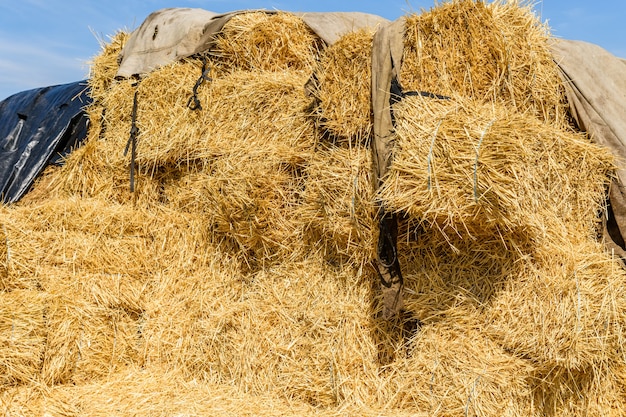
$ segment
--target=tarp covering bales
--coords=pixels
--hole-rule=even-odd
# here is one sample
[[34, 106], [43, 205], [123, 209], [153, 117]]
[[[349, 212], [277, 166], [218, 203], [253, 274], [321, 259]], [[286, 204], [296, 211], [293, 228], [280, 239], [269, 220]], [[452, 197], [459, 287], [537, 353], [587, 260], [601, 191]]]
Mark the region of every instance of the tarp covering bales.
[[[0, 210], [0, 409], [7, 415], [102, 416], [106, 415], [491, 416], [620, 416], [626, 414], [626, 364], [623, 350], [626, 319], [626, 274], [621, 260], [608, 252], [600, 238], [607, 186], [613, 181], [619, 160], [605, 147], [599, 146], [569, 118], [567, 94], [552, 48], [554, 39], [528, 6], [455, 0], [377, 27], [356, 27], [329, 43], [300, 15], [284, 12], [237, 11], [215, 32], [209, 47], [120, 77], [120, 57], [135, 34], [120, 32], [112, 37], [93, 60], [90, 78], [89, 132], [85, 144], [68, 155], [63, 166], [49, 169], [26, 197]], [[387, 320], [376, 263], [381, 206], [397, 221], [396, 259], [403, 276], [403, 311]], [[155, 40], [169, 32], [160, 24]]]
[[620, 166], [612, 183], [609, 192], [610, 205], [605, 230], [605, 239], [610, 248], [619, 256], [626, 257], [626, 201], [624, 185], [626, 181], [626, 172], [623, 167], [623, 162], [626, 158], [626, 123], [624, 117], [626, 113], [626, 67], [623, 60], [616, 57], [599, 47], [590, 43], [561, 40], [553, 46], [555, 58], [563, 72], [567, 94], [573, 116], [581, 129], [588, 132], [594, 140], [611, 150], [620, 160]]
[[28, 190], [42, 170], [49, 164], [59, 161], [76, 147], [80, 145], [87, 135], [88, 121], [84, 109], [90, 102], [86, 81], [41, 88], [18, 93], [0, 102], [0, 195], [3, 203], [17, 202]]

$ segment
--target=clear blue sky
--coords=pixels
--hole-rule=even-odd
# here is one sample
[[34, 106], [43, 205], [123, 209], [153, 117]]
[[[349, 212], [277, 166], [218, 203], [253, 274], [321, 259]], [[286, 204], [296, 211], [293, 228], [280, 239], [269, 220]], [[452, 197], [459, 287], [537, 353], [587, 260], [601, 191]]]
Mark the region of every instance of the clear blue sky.
[[[435, 5], [435, 0], [384, 0], [336, 1], [322, 0], [311, 1], [289, 0], [275, 1], [263, 0], [29, 0], [0, 0], [0, 101], [14, 93], [29, 89], [81, 80], [87, 76], [89, 59], [100, 52], [99, 39], [105, 39], [120, 29], [133, 30], [153, 11], [167, 7], [197, 7], [216, 12], [255, 8], [276, 9], [290, 11], [358, 11], [376, 14], [392, 20], [412, 11], [428, 10]], [[560, 38], [582, 40], [594, 43], [621, 57], [626, 59], [626, 0], [536, 0], [534, 8], [543, 21], [548, 21], [554, 35]]]

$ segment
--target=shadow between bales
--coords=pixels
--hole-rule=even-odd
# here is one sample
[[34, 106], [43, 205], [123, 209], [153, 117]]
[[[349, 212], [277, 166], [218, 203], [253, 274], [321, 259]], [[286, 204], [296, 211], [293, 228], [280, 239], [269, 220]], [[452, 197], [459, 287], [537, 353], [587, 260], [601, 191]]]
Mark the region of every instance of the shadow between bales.
[[[404, 280], [404, 311], [392, 321], [384, 320], [377, 312], [381, 303], [376, 295], [372, 299], [374, 338], [379, 348], [379, 361], [381, 365], [390, 364], [398, 354], [410, 355], [411, 347], [421, 328], [447, 322], [467, 323], [476, 318], [475, 327], [483, 326], [478, 319], [498, 293], [506, 288], [506, 284], [520, 275], [527, 263], [533, 259], [534, 244], [530, 233], [525, 230], [514, 230], [504, 234], [496, 228], [480, 236], [445, 233], [434, 226], [428, 229], [424, 225], [406, 218], [399, 221], [398, 254]], [[380, 283], [373, 277], [373, 294], [380, 294]]]

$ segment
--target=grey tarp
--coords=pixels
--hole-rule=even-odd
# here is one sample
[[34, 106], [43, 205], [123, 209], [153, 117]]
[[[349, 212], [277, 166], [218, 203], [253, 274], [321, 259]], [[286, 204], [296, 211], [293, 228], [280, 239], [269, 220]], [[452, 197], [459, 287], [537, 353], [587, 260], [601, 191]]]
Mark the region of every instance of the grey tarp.
[[626, 68], [625, 61], [616, 57], [599, 46], [581, 41], [560, 40], [553, 45], [554, 56], [564, 75], [567, 97], [572, 114], [581, 129], [589, 133], [594, 141], [609, 148], [616, 157], [618, 166], [617, 174], [609, 189], [609, 209], [608, 216], [605, 220], [605, 241], [609, 249], [614, 250], [617, 255], [626, 260], [626, 165]]
[[28, 190], [41, 171], [48, 165], [59, 161], [86, 138], [89, 120], [83, 108], [90, 103], [86, 81], [70, 83], [30, 90], [15, 94], [0, 102], [0, 196], [3, 203], [12, 203], [18, 201]]
[[[153, 12], [145, 20], [131, 35], [120, 54], [121, 62], [116, 76], [125, 78], [140, 74], [144, 74], [164, 65], [211, 49], [215, 36], [231, 18], [237, 14], [251, 12], [255, 10], [245, 10], [222, 14], [218, 14], [198, 8], [169, 8]], [[369, 27], [374, 28], [389, 21], [376, 15], [357, 12], [312, 12], [310, 13], [296, 13], [325, 43], [332, 44], [343, 34], [356, 29]], [[275, 11], [256, 10], [270, 13], [275, 13]]]

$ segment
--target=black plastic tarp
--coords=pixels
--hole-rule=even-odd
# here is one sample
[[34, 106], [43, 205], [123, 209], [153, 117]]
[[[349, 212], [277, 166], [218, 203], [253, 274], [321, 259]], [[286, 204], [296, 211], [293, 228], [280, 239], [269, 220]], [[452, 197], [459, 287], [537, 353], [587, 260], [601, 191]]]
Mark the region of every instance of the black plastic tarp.
[[86, 80], [25, 91], [11, 96], [0, 102], [0, 198], [4, 204], [18, 201], [28, 190], [41, 171], [50, 164], [59, 164], [72, 149], [80, 145], [87, 135], [89, 120], [83, 108], [90, 103]]

